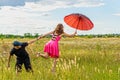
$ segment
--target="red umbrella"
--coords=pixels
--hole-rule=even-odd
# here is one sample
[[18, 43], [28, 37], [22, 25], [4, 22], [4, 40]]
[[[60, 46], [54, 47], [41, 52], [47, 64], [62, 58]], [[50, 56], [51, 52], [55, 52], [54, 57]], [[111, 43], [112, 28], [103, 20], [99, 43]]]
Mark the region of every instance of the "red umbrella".
[[64, 17], [64, 23], [65, 21], [67, 25], [68, 24], [70, 27], [80, 30], [88, 30], [92, 29], [94, 25], [90, 19], [86, 16], [82, 14], [77, 13], [73, 13], [73, 14], [68, 15]]

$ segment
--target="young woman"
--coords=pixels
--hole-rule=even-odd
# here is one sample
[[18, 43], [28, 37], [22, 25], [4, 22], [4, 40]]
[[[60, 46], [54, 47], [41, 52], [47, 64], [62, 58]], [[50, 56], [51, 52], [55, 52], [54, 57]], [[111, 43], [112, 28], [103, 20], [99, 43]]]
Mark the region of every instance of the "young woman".
[[52, 69], [53, 73], [55, 71], [55, 67], [56, 67], [57, 60], [59, 57], [59, 47], [58, 43], [61, 38], [64, 34], [64, 36], [72, 37], [76, 35], [74, 34], [78, 33], [76, 31], [72, 34], [68, 34], [64, 32], [63, 28], [64, 28], [62, 24], [58, 24], [55, 29], [55, 30], [43, 35], [44, 36], [41, 36], [37, 39], [39, 39], [48, 35], [52, 34], [52, 39], [48, 42], [45, 44], [44, 49], [44, 54], [42, 54], [38, 52], [37, 57], [40, 56], [45, 58], [49, 58], [50, 57], [54, 59], [54, 61]]

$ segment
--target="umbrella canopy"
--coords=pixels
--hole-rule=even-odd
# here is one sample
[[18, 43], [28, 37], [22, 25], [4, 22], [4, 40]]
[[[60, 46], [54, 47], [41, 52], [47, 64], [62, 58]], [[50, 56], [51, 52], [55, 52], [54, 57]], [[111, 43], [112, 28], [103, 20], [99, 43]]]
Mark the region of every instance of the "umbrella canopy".
[[73, 13], [73, 14], [68, 15], [64, 17], [64, 22], [70, 26], [70, 27], [80, 30], [88, 30], [92, 29], [94, 25], [90, 19], [86, 16], [82, 14], [77, 13]]

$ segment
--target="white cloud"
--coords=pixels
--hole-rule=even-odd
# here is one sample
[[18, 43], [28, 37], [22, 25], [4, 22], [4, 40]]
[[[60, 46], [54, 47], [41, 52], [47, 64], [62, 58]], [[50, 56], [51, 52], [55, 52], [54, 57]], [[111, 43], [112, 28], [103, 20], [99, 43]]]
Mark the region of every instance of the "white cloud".
[[43, 21], [42, 16], [46, 17], [44, 16], [49, 16], [49, 13], [34, 13], [28, 11], [30, 10], [24, 10], [23, 8], [19, 7], [13, 7], [7, 6], [5, 7], [6, 6], [2, 7], [2, 10], [0, 10], [0, 26], [1, 30], [0, 28], [0, 33], [7, 33], [18, 34], [22, 34], [27, 32], [34, 33], [41, 33], [45, 32], [46, 29], [47, 31], [53, 29], [50, 27], [54, 25], [58, 22], [53, 20], [48, 21], [50, 20], [44, 20]]
[[24, 10], [35, 11], [49, 11], [54, 10], [59, 8], [63, 8], [76, 7], [96, 7], [103, 6], [104, 5], [103, 1], [99, 0], [53, 0], [55, 1], [51, 0], [36, 0], [34, 1], [32, 0], [28, 2], [28, 0], [26, 0], [25, 5], [20, 7], [24, 9]]
[[[50, 30], [54, 28], [58, 22], [58, 20], [47, 20], [49, 19], [49, 15], [51, 15], [51, 13], [49, 11], [55, 10], [61, 8], [79, 7], [96, 7], [104, 5], [101, 0], [71, 0], [53, 0], [55, 1], [51, 0], [26, 0], [25, 5], [23, 6], [18, 6], [14, 7], [10, 6], [4, 6], [0, 7], [0, 25], [1, 29], [0, 32], [3, 33], [16, 33], [21, 34], [27, 32], [31, 32], [42, 33], [46, 31]], [[43, 17], [46, 17], [46, 19], [43, 19]], [[33, 2], [34, 1], [36, 2]], [[3, 27], [5, 28], [2, 28]], [[43, 31], [40, 31], [41, 30]]]
[[119, 16], [120, 16], [120, 13], [116, 13], [112, 15]]
[[74, 0], [76, 1], [72, 0], [71, 1], [69, 0], [54, 0], [56, 1], [48, 0], [43, 0], [36, 3], [32, 2], [26, 2], [25, 6], [23, 7], [26, 9], [37, 11], [49, 11], [54, 10], [59, 8], [63, 8], [76, 7], [97, 7], [102, 6], [105, 4], [100, 0], [96, 1], [98, 0]]
[[12, 16], [15, 17], [17, 16], [20, 17], [24, 16], [22, 17], [37, 16], [49, 16], [48, 10], [49, 11], [54, 10], [58, 8], [62, 8], [77, 7], [90, 7], [101, 6], [105, 4], [100, 0], [70, 0], [72, 1], [68, 0], [54, 0], [56, 1], [48, 0], [32, 0], [28, 1], [30, 0], [25, 0], [26, 2], [24, 6], [15, 7], [7, 6], [1, 7], [0, 9], [1, 15], [0, 13], [1, 17], [2, 15], [6, 16], [4, 15], [10, 15], [12, 18]]
[[79, 7], [97, 7], [105, 5], [105, 4], [101, 2], [95, 1], [91, 2], [93, 1], [83, 1], [81, 2], [80, 2], [76, 4], [75, 4], [72, 6]]

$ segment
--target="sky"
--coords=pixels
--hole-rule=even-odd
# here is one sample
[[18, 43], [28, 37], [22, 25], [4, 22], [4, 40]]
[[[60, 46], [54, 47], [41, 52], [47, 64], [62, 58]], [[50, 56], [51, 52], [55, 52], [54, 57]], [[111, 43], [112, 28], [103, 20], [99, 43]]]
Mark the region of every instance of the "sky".
[[62, 23], [64, 26], [64, 30], [65, 32], [70, 34], [74, 32], [75, 30], [75, 29], [68, 26], [64, 21], [64, 17], [67, 15], [74, 13], [78, 13], [83, 14], [90, 18], [90, 20], [94, 23], [94, 27], [90, 30], [86, 31], [78, 30], [77, 33], [80, 34], [119, 34], [120, 32], [120, 4], [119, 6], [120, 1], [118, 0], [0, 0], [0, 34], [14, 34], [21, 35], [25, 33], [29, 33], [33, 34], [37, 33], [42, 34], [46, 33], [50, 31], [53, 31], [56, 26], [58, 23]]

